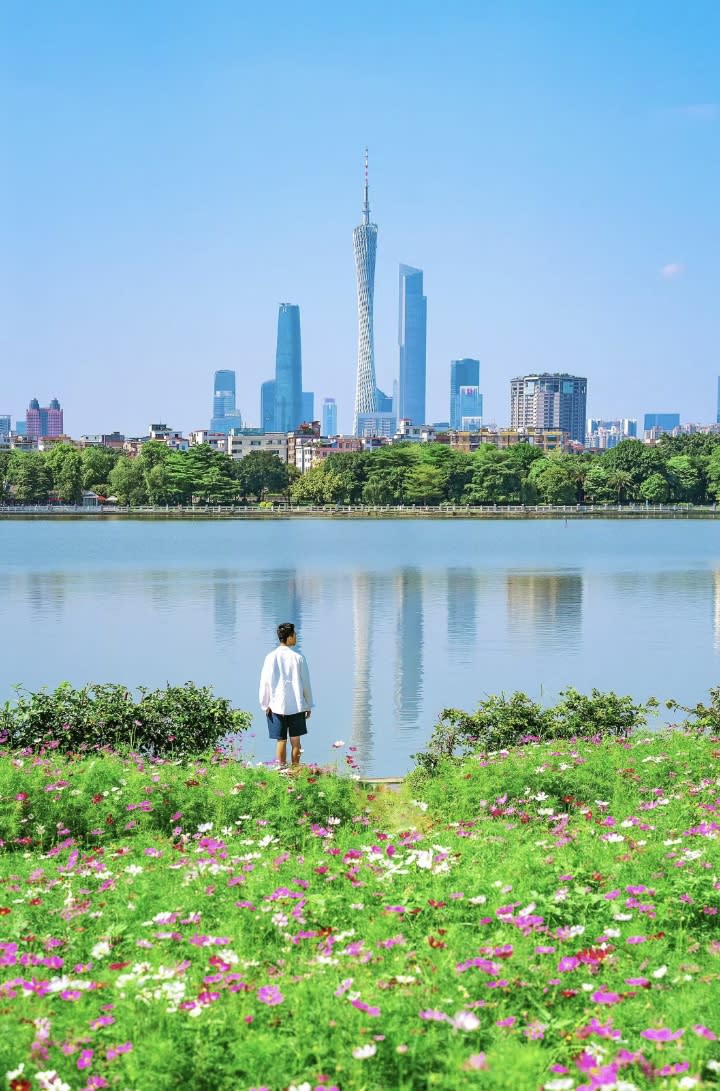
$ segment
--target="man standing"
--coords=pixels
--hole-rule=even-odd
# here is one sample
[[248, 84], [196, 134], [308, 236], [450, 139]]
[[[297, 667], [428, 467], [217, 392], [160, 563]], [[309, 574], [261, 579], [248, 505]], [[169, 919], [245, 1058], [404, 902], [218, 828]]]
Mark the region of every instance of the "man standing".
[[308, 667], [304, 656], [293, 649], [297, 641], [294, 624], [287, 622], [279, 625], [277, 631], [279, 646], [265, 657], [260, 677], [259, 696], [260, 705], [266, 715], [270, 739], [276, 740], [276, 759], [280, 766], [286, 766], [286, 743], [289, 734], [291, 745], [291, 759], [293, 766], [300, 763], [300, 736], [307, 734], [306, 720], [310, 717], [313, 701]]

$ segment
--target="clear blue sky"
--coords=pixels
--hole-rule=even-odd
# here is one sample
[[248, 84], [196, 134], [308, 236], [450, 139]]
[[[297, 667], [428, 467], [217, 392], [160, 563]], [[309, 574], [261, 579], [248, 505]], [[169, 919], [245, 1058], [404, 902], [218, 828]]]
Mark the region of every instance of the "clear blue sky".
[[0, 409], [21, 417], [30, 398], [60, 397], [71, 434], [114, 429], [137, 435], [158, 418], [184, 430], [208, 425], [214, 369], [236, 368], [239, 405], [249, 423], [258, 423], [259, 383], [273, 374], [277, 304], [285, 300], [301, 306], [305, 388], [338, 399], [341, 428], [351, 424], [357, 333], [351, 231], [360, 218], [363, 148], [370, 147], [372, 212], [379, 229], [375, 306], [377, 383], [388, 390], [397, 371], [397, 266], [401, 261], [423, 268], [428, 302], [428, 417], [446, 420], [450, 358], [479, 356], [487, 419], [507, 423], [509, 378], [529, 370], [564, 370], [588, 376], [591, 416], [636, 416], [651, 410], [678, 410], [684, 420], [714, 420], [720, 338], [720, 5], [716, 0], [607, 0], [498, 0], [491, 2], [254, 3], [230, 0], [0, 0]]

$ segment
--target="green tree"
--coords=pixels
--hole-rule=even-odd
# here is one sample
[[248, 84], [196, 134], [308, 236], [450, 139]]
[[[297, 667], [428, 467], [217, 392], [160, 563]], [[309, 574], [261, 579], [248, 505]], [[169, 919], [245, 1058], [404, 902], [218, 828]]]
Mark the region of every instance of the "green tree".
[[15, 452], [9, 468], [9, 478], [15, 500], [20, 504], [47, 503], [52, 486], [52, 476], [44, 455], [35, 451]]
[[671, 483], [673, 499], [693, 503], [699, 502], [705, 495], [705, 479], [697, 465], [695, 459], [687, 455], [676, 455], [669, 458], [666, 463]]
[[463, 500], [469, 504], [518, 504], [523, 502], [523, 478], [521, 464], [504, 457], [491, 459], [484, 459], [475, 466], [470, 480], [464, 489]]
[[83, 485], [83, 466], [81, 452], [71, 449], [70, 453], [63, 459], [54, 475], [54, 487], [59, 499], [66, 503], [73, 504], [78, 504], [82, 501]]
[[139, 457], [133, 458], [123, 456], [118, 459], [109, 476], [109, 486], [111, 494], [117, 497], [122, 504], [141, 505], [148, 503], [148, 494], [144, 467]]
[[592, 503], [603, 503], [610, 502], [615, 499], [615, 493], [611, 478], [611, 470], [598, 458], [593, 461], [584, 477], [584, 493], [586, 500]]
[[614, 468], [609, 471], [609, 482], [612, 489], [614, 490], [616, 502], [620, 503], [634, 498], [640, 485], [632, 472], [619, 468]]
[[544, 502], [548, 504], [569, 504], [576, 503], [578, 498], [578, 485], [575, 465], [569, 456], [558, 453], [553, 454], [533, 463], [528, 479], [537, 489]]
[[281, 461], [276, 453], [269, 451], [253, 451], [238, 462], [238, 482], [243, 499], [253, 495], [259, 503], [268, 492], [286, 494], [290, 477], [287, 463]]
[[90, 489], [107, 496], [110, 474], [116, 463], [119, 456], [117, 452], [111, 449], [103, 447], [86, 447], [82, 453], [82, 484], [84, 489]]
[[642, 500], [650, 503], [657, 504], [663, 503], [668, 500], [670, 493], [670, 487], [667, 478], [659, 472], [655, 472], [643, 481], [639, 489], [639, 495]]

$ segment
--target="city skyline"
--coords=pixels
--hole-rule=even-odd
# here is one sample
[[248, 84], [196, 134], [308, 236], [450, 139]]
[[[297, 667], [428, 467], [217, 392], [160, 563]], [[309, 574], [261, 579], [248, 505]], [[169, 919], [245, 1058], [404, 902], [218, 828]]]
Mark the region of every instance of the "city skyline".
[[[486, 420], [506, 420], [508, 381], [522, 372], [561, 371], [589, 376], [592, 415], [608, 419], [672, 408], [686, 421], [713, 420], [720, 320], [717, 312], [720, 160], [717, 149], [720, 103], [716, 57], [720, 10], [707, 0], [678, 15], [672, 4], [658, 3], [633, 22], [624, 6], [508, 5], [493, 11], [460, 6], [449, 13], [370, 4], [360, 29], [351, 13], [321, 4], [308, 10], [301, 26], [277, 9], [242, 13], [223, 0], [208, 14], [184, 5], [182, 20], [165, 0], [146, 8], [85, 8], [80, 30], [55, 6], [42, 0], [31, 11], [8, 8], [0, 51], [0, 89], [8, 106], [0, 122], [6, 155], [0, 179], [3, 410], [20, 419], [32, 391], [52, 388], [66, 407], [67, 431], [141, 431], [147, 419], [167, 419], [187, 431], [204, 420], [208, 374], [225, 368], [238, 371], [238, 406], [257, 424], [257, 389], [273, 368], [272, 330], [277, 301], [290, 298], [302, 307], [307, 386], [337, 399], [342, 432], [351, 428], [357, 329], [349, 231], [355, 221], [357, 163], [365, 142], [373, 152], [373, 209], [383, 231], [376, 271], [374, 322], [376, 382], [387, 391], [397, 371], [397, 266], [409, 258], [423, 269], [432, 318], [428, 333], [428, 418], [445, 418], [448, 361], [468, 355], [482, 359]], [[411, 112], [398, 92], [423, 71]], [[277, 141], [277, 116], [286, 118], [283, 141]]]

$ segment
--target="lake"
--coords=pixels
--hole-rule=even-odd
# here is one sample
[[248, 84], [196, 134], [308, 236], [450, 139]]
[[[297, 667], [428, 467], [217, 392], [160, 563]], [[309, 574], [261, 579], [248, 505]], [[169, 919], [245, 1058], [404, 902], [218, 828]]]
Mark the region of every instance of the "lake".
[[0, 620], [4, 644], [0, 663], [0, 701], [13, 697], [12, 684], [52, 687], [65, 678], [76, 684], [110, 681], [154, 687], [190, 680], [208, 686], [254, 714], [253, 728], [243, 741], [243, 753], [259, 760], [273, 756], [256, 698], [259, 669], [279, 621], [293, 620], [310, 666], [316, 703], [305, 746], [305, 760], [342, 762], [344, 751], [333, 751], [335, 739], [355, 747], [365, 775], [401, 775], [414, 765], [410, 756], [423, 747], [441, 708], [451, 705], [471, 710], [485, 694], [520, 690], [548, 702], [566, 685], [697, 703], [720, 678], [720, 533], [716, 524], [699, 521], [390, 521], [280, 520], [270, 521], [49, 521], [0, 522]]

